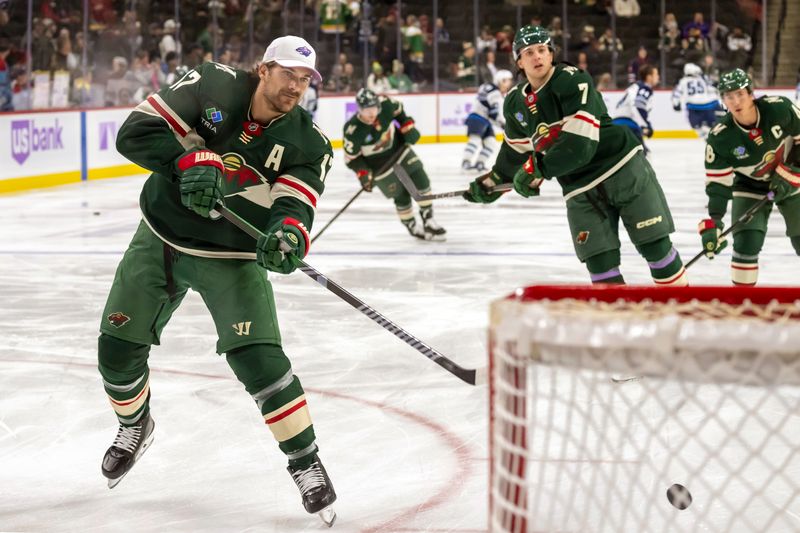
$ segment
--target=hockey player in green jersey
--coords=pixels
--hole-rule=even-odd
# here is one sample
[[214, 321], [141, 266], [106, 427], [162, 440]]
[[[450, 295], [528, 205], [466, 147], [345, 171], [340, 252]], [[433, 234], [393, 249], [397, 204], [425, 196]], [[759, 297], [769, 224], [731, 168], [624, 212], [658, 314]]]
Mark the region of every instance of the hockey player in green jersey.
[[720, 235], [724, 227], [723, 219], [729, 202], [732, 198], [732, 219], [737, 220], [772, 189], [775, 193], [774, 200], [758, 210], [751, 220], [734, 228], [731, 273], [732, 282], [737, 285], [755, 285], [758, 279], [758, 257], [764, 243], [769, 217], [774, 203], [785, 220], [786, 232], [796, 252], [800, 255], [800, 170], [791, 153], [784, 153], [783, 143], [788, 137], [793, 139], [789, 146], [800, 143], [800, 108], [785, 97], [777, 96], [754, 97], [751, 80], [741, 68], [722, 74], [718, 88], [728, 112], [709, 132], [705, 153], [706, 191], [708, 198], [708, 217], [700, 222], [699, 229], [705, 254], [712, 258], [728, 244]]
[[[289, 255], [304, 256], [310, 247], [308, 234], [332, 159], [332, 145], [298, 103], [311, 81], [321, 78], [315, 67], [316, 54], [309, 44], [299, 37], [287, 36], [273, 40], [256, 70], [250, 73], [212, 62], [201, 65], [167, 88], [152, 95], [134, 109], [119, 131], [116, 148], [127, 158], [152, 172], [139, 196], [143, 219], [118, 267], [101, 322], [98, 353], [99, 367], [106, 392], [119, 421], [118, 434], [102, 461], [102, 471], [112, 489], [124, 477], [152, 441], [154, 424], [150, 411], [149, 351], [190, 288], [200, 294], [215, 322], [217, 338], [216, 351], [226, 356], [227, 363], [252, 397], [282, 451], [287, 455], [289, 472], [300, 490], [305, 509], [331, 523], [335, 516], [330, 507], [337, 497], [317, 454], [315, 434], [302, 386], [283, 350], [272, 290], [265, 271], [291, 273], [295, 268]], [[256, 242], [217, 215], [214, 208], [220, 201], [267, 234]]]
[[593, 283], [625, 283], [620, 270], [619, 223], [621, 219], [634, 245], [647, 262], [654, 282], [659, 285], [687, 285], [687, 279], [682, 262], [669, 237], [674, 230], [673, 221], [662, 190], [651, 167], [645, 158], [641, 146], [627, 128], [613, 125], [601, 96], [587, 73], [569, 64], [553, 64], [554, 50], [547, 30], [538, 26], [525, 26], [517, 32], [512, 47], [517, 66], [527, 78], [509, 92], [504, 102], [505, 138], [492, 170], [473, 181], [464, 197], [469, 201], [487, 203], [497, 200], [502, 193], [489, 191], [492, 186], [513, 181], [515, 191], [525, 197], [536, 196], [544, 179], [556, 179], [562, 187], [573, 245], [579, 260], [585, 263]]
[[392, 167], [384, 170], [384, 166], [394, 157], [398, 157], [396, 164], [402, 165], [422, 195], [430, 193], [430, 181], [418, 156], [409, 145], [415, 144], [421, 138], [413, 119], [405, 113], [402, 104], [398, 101], [385, 96], [378, 96], [371, 90], [363, 88], [355, 95], [359, 111], [345, 123], [343, 135], [344, 152], [346, 165], [356, 173], [363, 189], [370, 193], [375, 184], [387, 198], [393, 199], [399, 218], [413, 237], [426, 240], [445, 240], [446, 230], [434, 219], [432, 201], [419, 201], [419, 208], [422, 225], [417, 222], [410, 194], [399, 181]]

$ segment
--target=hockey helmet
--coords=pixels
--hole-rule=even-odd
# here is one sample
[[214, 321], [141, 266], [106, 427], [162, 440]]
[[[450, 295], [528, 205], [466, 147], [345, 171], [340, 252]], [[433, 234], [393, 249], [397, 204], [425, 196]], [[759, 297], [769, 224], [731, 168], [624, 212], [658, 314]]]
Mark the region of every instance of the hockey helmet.
[[683, 72], [684, 76], [701, 76], [703, 72], [701, 68], [697, 65], [693, 63], [686, 63], [683, 68]]
[[731, 71], [723, 73], [720, 77], [718, 85], [718, 90], [721, 95], [733, 91], [744, 88], [746, 88], [752, 93], [752, 81], [748, 75], [742, 69], [738, 68]]
[[515, 62], [519, 58], [521, 51], [529, 46], [536, 44], [546, 44], [552, 52], [554, 50], [548, 30], [541, 26], [526, 25], [518, 30], [514, 38], [512, 49]]
[[362, 88], [357, 92], [356, 97], [356, 102], [360, 110], [371, 107], [378, 107], [379, 103], [378, 96], [371, 90], [366, 88]]
[[493, 80], [494, 85], [499, 86], [505, 80], [513, 80], [514, 76], [509, 70], [503, 69], [499, 69], [495, 74]]

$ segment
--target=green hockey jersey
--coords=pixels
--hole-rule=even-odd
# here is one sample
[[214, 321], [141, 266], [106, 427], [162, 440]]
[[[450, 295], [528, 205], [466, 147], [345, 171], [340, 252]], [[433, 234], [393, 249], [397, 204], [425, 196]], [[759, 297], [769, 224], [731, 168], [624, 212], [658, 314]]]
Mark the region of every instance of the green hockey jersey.
[[347, 0], [322, 0], [319, 8], [320, 18], [320, 30], [325, 33], [341, 33], [345, 32], [347, 23], [352, 16], [348, 4]]
[[402, 103], [398, 101], [385, 96], [379, 96], [380, 110], [374, 123], [367, 124], [360, 120], [357, 115], [353, 115], [344, 125], [343, 140], [345, 162], [348, 167], [356, 172], [361, 170], [376, 171], [382, 168], [403, 145], [402, 135], [398, 130], [395, 121], [399, 123], [401, 129], [413, 124], [413, 119], [405, 114]]
[[734, 191], [764, 196], [769, 190], [770, 180], [773, 174], [773, 160], [776, 149], [787, 136], [793, 136], [796, 144], [800, 142], [800, 108], [788, 99], [781, 96], [763, 96], [755, 100], [757, 111], [757, 123], [751, 128], [744, 128], [735, 121], [732, 114], [728, 113], [710, 130], [707, 140], [705, 156], [706, 180], [706, 190], [709, 200], [709, 217], [721, 219], [727, 209], [728, 202]]
[[264, 232], [288, 216], [300, 220], [310, 231], [317, 203], [324, 189], [324, 180], [331, 166], [333, 153], [329, 140], [313, 122], [309, 114], [298, 106], [267, 124], [254, 123], [250, 114], [251, 99], [258, 84], [258, 78], [247, 72], [216, 63], [205, 63], [190, 71], [173, 85], [150, 96], [134, 109], [121, 128], [117, 138], [117, 150], [135, 163], [153, 172], [144, 185], [140, 198], [140, 205], [146, 223], [160, 238], [180, 251], [204, 257], [255, 258], [253, 239], [226, 221], [203, 218], [182, 205], [174, 162], [186, 149], [201, 146], [220, 154], [225, 168], [224, 191], [225, 205]]
[[591, 77], [585, 72], [569, 64], [557, 64], [548, 80], [535, 92], [527, 81], [515, 86], [504, 100], [505, 138], [492, 170], [506, 182], [512, 181], [515, 173], [533, 151], [537, 151], [537, 164], [546, 178], [557, 178], [567, 199], [594, 187], [609, 177], [643, 148], [626, 127], [613, 125], [601, 95], [594, 87]]

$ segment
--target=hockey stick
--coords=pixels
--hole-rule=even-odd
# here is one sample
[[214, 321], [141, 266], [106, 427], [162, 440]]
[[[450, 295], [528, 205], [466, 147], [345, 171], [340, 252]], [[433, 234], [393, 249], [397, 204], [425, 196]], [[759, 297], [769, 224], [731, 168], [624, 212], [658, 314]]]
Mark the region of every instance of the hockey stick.
[[[394, 170], [399, 180], [407, 190], [413, 199], [418, 202], [444, 198], [459, 197], [469, 190], [459, 190], [448, 192], [422, 195], [419, 191], [406, 171], [401, 165], [396, 165]], [[488, 190], [489, 193], [504, 192], [511, 190], [513, 188], [512, 184], [500, 184]]]
[[[321, 228], [311, 240], [312, 245], [316, 239], [320, 237], [323, 232], [352, 204], [361, 193], [365, 191], [362, 187], [326, 224], [326, 225]], [[402, 155], [402, 149], [386, 164], [378, 171], [378, 174], [384, 173], [399, 160]]]
[[363, 188], [360, 188], [352, 198], [330, 219], [316, 234], [311, 240], [312, 245], [316, 239], [320, 237], [325, 230], [351, 205], [364, 190]]
[[[391, 333], [421, 353], [426, 357], [466, 383], [472, 385], [482, 384], [485, 380], [484, 372], [480, 372], [476, 369], [467, 369], [460, 366], [445, 356], [415, 337], [342, 287], [291, 253], [290, 258], [301, 271], [310, 277], [316, 282], [352, 306]], [[255, 239], [259, 238], [265, 234], [222, 205], [218, 205], [215, 210], [237, 227]]]
[[[774, 199], [775, 191], [769, 191], [766, 196], [753, 205], [744, 213], [726, 230], [721, 233], [718, 239], [722, 239], [729, 234], [736, 228], [741, 225], [748, 223], [756, 213], [760, 209], [770, 201]], [[707, 253], [705, 251], [701, 251], [686, 264], [684, 268], [687, 269]]]

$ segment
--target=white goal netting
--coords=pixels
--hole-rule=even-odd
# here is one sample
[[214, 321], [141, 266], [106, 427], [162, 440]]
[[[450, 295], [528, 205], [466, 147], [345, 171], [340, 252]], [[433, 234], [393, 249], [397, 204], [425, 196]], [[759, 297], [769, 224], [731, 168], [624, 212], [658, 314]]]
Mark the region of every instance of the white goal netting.
[[490, 532], [532, 533], [537, 532], [800, 532], [800, 289], [715, 287], [678, 288], [543, 286], [527, 288], [492, 305], [490, 336]]

